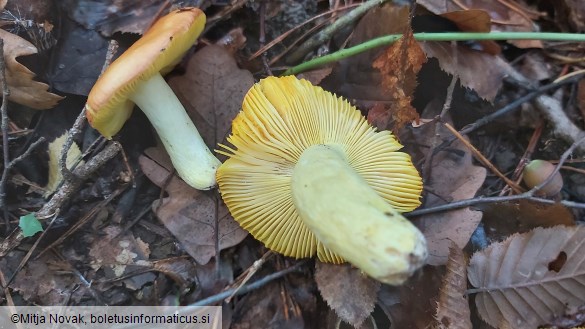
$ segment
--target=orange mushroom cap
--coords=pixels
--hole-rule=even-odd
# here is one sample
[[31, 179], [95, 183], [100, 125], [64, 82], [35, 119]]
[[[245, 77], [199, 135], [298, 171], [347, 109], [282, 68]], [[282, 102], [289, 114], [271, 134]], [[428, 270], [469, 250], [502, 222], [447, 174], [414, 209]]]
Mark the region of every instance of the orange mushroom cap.
[[86, 116], [91, 125], [103, 135], [109, 139], [118, 132], [131, 114], [134, 103], [128, 100], [128, 95], [132, 94], [138, 84], [142, 81], [147, 80], [153, 75], [158, 73], [165, 74], [173, 68], [193, 45], [205, 26], [206, 18], [203, 12], [197, 8], [183, 8], [174, 11], [156, 21], [148, 31], [124, 53], [112, 63], [98, 80], [89, 94], [86, 106]]

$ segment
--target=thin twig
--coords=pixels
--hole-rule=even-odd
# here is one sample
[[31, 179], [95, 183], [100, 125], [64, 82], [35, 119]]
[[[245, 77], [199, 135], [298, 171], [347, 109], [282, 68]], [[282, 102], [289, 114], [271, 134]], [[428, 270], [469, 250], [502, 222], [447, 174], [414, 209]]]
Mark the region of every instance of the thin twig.
[[[438, 116], [434, 118], [435, 129], [433, 137], [431, 141], [430, 146], [424, 161], [423, 167], [424, 181], [428, 182], [431, 176], [432, 172], [432, 165], [435, 154], [434, 150], [440, 145], [439, 142], [440, 134], [439, 130], [441, 126], [438, 121], [443, 122], [445, 121], [445, 117], [451, 107], [453, 97], [454, 89], [458, 80], [458, 75], [453, 75], [450, 83], [446, 91], [446, 95], [441, 112]], [[452, 54], [454, 57], [456, 64], [458, 60], [457, 53], [454, 49], [454, 46], [452, 42]]]
[[[206, 298], [196, 302], [189, 306], [200, 306], [211, 305], [220, 302], [235, 293], [235, 295], [241, 295], [251, 291], [259, 288], [265, 285], [270, 282], [283, 277], [288, 274], [294, 272], [298, 270], [307, 263], [307, 260], [303, 260], [294, 265], [290, 267], [275, 273], [268, 275], [265, 277], [248, 285], [239, 288], [230, 289], [217, 294]], [[238, 289], [240, 289], [236, 292], [234, 292]]]
[[64, 181], [68, 181], [78, 179], [78, 178], [74, 176], [72, 172], [67, 166], [67, 158], [75, 137], [82, 131], [85, 123], [85, 107], [80, 113], [76, 119], [72, 127], [68, 132], [65, 142], [62, 147], [60, 156], [59, 161], [59, 168], [62, 175]]
[[[487, 124], [504, 115], [510, 114], [519, 109], [521, 105], [532, 100], [545, 93], [556, 89], [566, 84], [573, 83], [579, 80], [585, 76], [585, 72], [581, 72], [581, 73], [562, 80], [551, 83], [540, 87], [519, 98], [503, 107], [491, 114], [481, 118], [473, 123], [468, 125], [458, 132], [462, 135], [466, 135], [477, 130]], [[457, 137], [453, 137], [444, 141], [435, 151], [439, 151], [454, 141]]]
[[54, 248], [60, 244], [64, 241], [70, 236], [86, 224], [98, 214], [100, 210], [104, 209], [110, 202], [124, 191], [130, 185], [128, 184], [119, 188], [108, 196], [107, 198], [96, 205], [87, 213], [73, 224], [69, 229], [58, 238], [47, 246], [36, 255], [35, 259], [39, 259], [45, 252]]
[[[266, 3], [262, 2], [260, 5], [260, 13], [259, 40], [259, 44], [260, 48], [264, 47], [266, 40], [265, 28], [266, 10]], [[264, 52], [261, 59], [266, 76], [273, 76], [272, 72], [268, 63], [268, 53]]]
[[[116, 142], [112, 142], [103, 150], [86, 163], [77, 167], [72, 173], [79, 178], [72, 181], [65, 181], [59, 189], [51, 198], [36, 214], [37, 218], [46, 218], [54, 215], [55, 213], [65, 202], [69, 200], [72, 195], [77, 192], [82, 185], [84, 179], [86, 179], [97, 170], [116, 155], [120, 150], [120, 144]], [[11, 250], [18, 245], [24, 238], [20, 230], [16, 230], [11, 235], [11, 239], [7, 238], [0, 242], [0, 257], [4, 257]]]
[[445, 127], [461, 142], [472, 152], [475, 158], [491, 170], [494, 174], [500, 178], [517, 193], [523, 192], [523, 188], [507, 177], [502, 173], [476, 148], [467, 140], [454, 128], [450, 124], [444, 123]]
[[253, 276], [263, 265], [271, 256], [275, 254], [274, 252], [269, 250], [259, 259], [257, 260], [236, 279], [234, 284], [236, 285], [234, 292], [226, 299], [226, 303], [230, 303], [231, 300], [236, 294]]
[[[70, 169], [67, 166], [67, 159], [69, 150], [71, 147], [76, 136], [78, 136], [82, 131], [86, 121], [85, 106], [81, 111], [73, 125], [68, 132], [66, 140], [62, 147], [59, 162], [59, 167], [64, 181], [79, 179], [74, 176]], [[108, 43], [108, 48], [105, 60], [101, 70], [100, 76], [104, 73], [111, 63], [118, 49], [118, 41], [112, 40]]]
[[2, 105], [0, 106], [1, 116], [1, 126], [3, 142], [3, 150], [4, 166], [2, 176], [0, 182], [0, 206], [3, 210], [4, 219], [7, 233], [9, 230], [10, 224], [8, 210], [5, 204], [5, 186], [10, 167], [9, 166], [10, 159], [8, 137], [8, 127], [7, 100], [10, 93], [6, 79], [5, 71], [4, 48], [4, 43], [3, 39], [0, 39], [0, 82], [2, 85]]
[[488, 197], [482, 197], [463, 200], [428, 208], [416, 210], [409, 213], [404, 214], [405, 217], [410, 218], [440, 212], [458, 209], [472, 206], [482, 204], [513, 201], [522, 199], [544, 204], [555, 204], [559, 203], [569, 208], [585, 209], [585, 203], [581, 203], [564, 200], [557, 202], [553, 200], [533, 196], [543, 187], [548, 184], [553, 179], [555, 174], [558, 172], [562, 165], [580, 144], [585, 141], [585, 137], [574, 143], [564, 152], [555, 168], [548, 178], [541, 183], [530, 190], [521, 194], [508, 196]]
[[357, 6], [362, 5], [359, 3], [354, 4], [349, 4], [343, 7], [333, 9], [319, 14], [311, 18], [289, 30], [285, 32], [268, 43], [264, 46], [260, 47], [260, 49], [253, 54], [248, 60], [251, 61], [262, 54], [267, 51], [275, 45], [283, 41], [287, 37], [294, 32], [305, 25], [321, 17], [331, 14], [335, 15], [339, 11], [347, 10]]
[[361, 5], [337, 20], [337, 21], [330, 25], [298, 47], [287, 59], [289, 62], [298, 62], [308, 53], [318, 47], [331, 37], [335, 32], [347, 26], [365, 14], [370, 9], [381, 4], [388, 0], [368, 0]]

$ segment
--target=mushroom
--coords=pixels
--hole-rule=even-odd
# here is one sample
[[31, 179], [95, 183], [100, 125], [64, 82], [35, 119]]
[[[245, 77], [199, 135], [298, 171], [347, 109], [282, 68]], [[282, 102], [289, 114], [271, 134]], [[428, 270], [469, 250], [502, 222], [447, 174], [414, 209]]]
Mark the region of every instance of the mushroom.
[[143, 111], [158, 134], [179, 176], [192, 187], [202, 190], [210, 189], [216, 185], [215, 173], [221, 162], [211, 153], [180, 102], [161, 75], [167, 73], [175, 66], [194, 43], [204, 28], [206, 18], [203, 12], [197, 8], [184, 8], [172, 12], [158, 20], [141, 38], [109, 66], [90, 91], [85, 109], [87, 118], [91, 125], [109, 140], [118, 132], [129, 117], [135, 104]]
[[233, 122], [232, 133], [227, 140], [233, 146], [221, 145], [217, 152], [230, 157], [217, 170], [217, 180], [222, 197], [236, 221], [270, 249], [291, 257], [300, 258], [316, 256], [322, 261], [334, 263], [349, 262], [377, 280], [390, 284], [400, 284], [425, 262], [427, 254], [426, 241], [421, 232], [399, 213], [412, 210], [419, 206], [422, 181], [408, 154], [397, 151], [402, 147], [388, 130], [377, 132], [349, 102], [294, 76], [265, 78], [253, 86], [245, 97], [241, 111]]

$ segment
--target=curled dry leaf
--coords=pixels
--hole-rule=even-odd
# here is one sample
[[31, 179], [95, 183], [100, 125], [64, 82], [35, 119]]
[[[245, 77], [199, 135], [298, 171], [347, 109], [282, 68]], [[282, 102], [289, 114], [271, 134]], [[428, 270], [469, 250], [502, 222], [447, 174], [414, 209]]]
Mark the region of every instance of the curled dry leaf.
[[438, 298], [437, 308], [435, 316], [437, 323], [435, 328], [440, 329], [472, 329], [472, 324], [470, 318], [470, 310], [468, 301], [465, 295], [467, 284], [466, 268], [467, 262], [466, 258], [462, 250], [453, 243], [450, 247], [449, 258], [447, 264], [446, 274], [443, 278]]
[[342, 320], [349, 323], [355, 327], [359, 327], [374, 309], [375, 304], [380, 286], [380, 282], [370, 278], [359, 270], [348, 264], [337, 265], [328, 263], [316, 262], [315, 280], [323, 298]]
[[520, 329], [533, 328], [551, 321], [555, 317], [569, 309], [576, 308], [585, 303], [585, 233], [585, 226], [558, 226], [551, 228], [538, 228], [523, 234], [515, 234], [503, 242], [492, 244], [485, 249], [474, 254], [468, 268], [468, 279], [475, 288], [471, 291], [476, 293], [475, 301], [480, 317], [493, 327], [501, 328], [507, 326]]
[[[382, 73], [371, 65], [384, 49], [375, 49], [342, 60], [333, 69], [330, 75], [323, 79], [322, 87], [352, 100], [359, 108], [368, 108], [377, 103], [390, 104], [393, 100], [392, 94], [387, 91], [382, 82]], [[389, 1], [383, 5], [369, 10], [359, 22], [352, 33], [349, 45], [354, 46], [380, 36], [391, 34], [399, 34], [406, 31], [409, 21], [409, 7], [401, 6]]]
[[61, 96], [48, 92], [49, 85], [33, 80], [35, 74], [15, 59], [20, 56], [36, 54], [38, 50], [31, 43], [15, 35], [0, 29], [0, 38], [4, 40], [4, 55], [6, 67], [6, 78], [10, 91], [9, 100], [36, 109], [48, 109], [54, 107], [60, 99], [64, 99]]
[[[393, 105], [389, 110], [385, 110], [392, 114], [384, 117], [393, 121], [393, 129], [395, 132], [401, 129], [408, 123], [418, 120], [419, 116], [416, 110], [411, 104], [413, 94], [417, 84], [416, 78], [418, 73], [427, 59], [426, 56], [414, 38], [410, 27], [404, 36], [387, 48], [373, 63], [373, 67], [379, 70], [382, 75], [382, 86], [388, 93], [392, 100]], [[388, 121], [380, 120], [376, 120], [376, 127], [382, 131], [388, 128]], [[368, 121], [372, 122], [371, 116], [369, 112], [368, 117]]]
[[[162, 148], [146, 149], [147, 157], [142, 155], [139, 159], [140, 166], [145, 175], [158, 186], [165, 189], [169, 193], [168, 197], [163, 199], [161, 204], [157, 200], [153, 204], [153, 209], [157, 216], [169, 231], [175, 236], [187, 253], [200, 264], [207, 264], [211, 258], [215, 255], [216, 239], [219, 239], [218, 246], [220, 250], [236, 245], [248, 235], [231, 216], [223, 203], [208, 192], [199, 191], [194, 189], [175, 176], [168, 181], [172, 164]], [[218, 225], [219, 233], [215, 234], [216, 221], [219, 221]]]

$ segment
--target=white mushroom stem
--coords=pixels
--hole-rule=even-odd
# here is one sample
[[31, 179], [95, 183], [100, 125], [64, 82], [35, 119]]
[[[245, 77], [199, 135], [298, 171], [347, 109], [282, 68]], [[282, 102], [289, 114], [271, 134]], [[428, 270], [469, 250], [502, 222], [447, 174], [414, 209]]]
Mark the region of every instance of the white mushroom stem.
[[303, 152], [294, 168], [292, 178], [292, 189], [293, 201], [303, 221], [325, 246], [370, 276], [385, 283], [395, 285], [403, 283], [414, 271], [424, 264], [427, 254], [426, 242], [422, 233], [371, 188], [363, 178], [351, 168], [339, 145], [316, 145], [310, 147]]
[[215, 173], [221, 162], [211, 153], [177, 97], [161, 75], [157, 73], [148, 80], [140, 83], [129, 98], [144, 112], [157, 132], [179, 176], [189, 185], [200, 190], [207, 190], [216, 186]]

